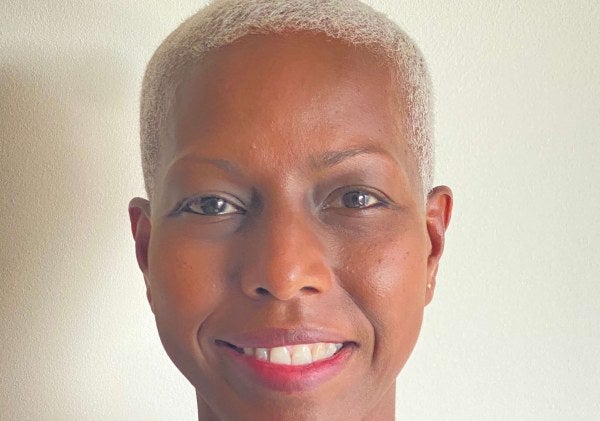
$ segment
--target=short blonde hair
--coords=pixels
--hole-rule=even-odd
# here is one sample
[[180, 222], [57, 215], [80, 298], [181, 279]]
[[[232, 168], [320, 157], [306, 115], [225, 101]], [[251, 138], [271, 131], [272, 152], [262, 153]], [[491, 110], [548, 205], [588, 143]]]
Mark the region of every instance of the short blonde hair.
[[416, 159], [422, 186], [425, 196], [432, 186], [434, 155], [432, 124], [432, 110], [431, 83], [423, 56], [413, 41], [392, 21], [382, 14], [357, 0], [215, 0], [185, 21], [163, 41], [148, 64], [142, 86], [140, 126], [142, 162], [146, 191], [151, 200], [154, 192], [154, 179], [161, 144], [160, 140], [165, 134], [166, 123], [175, 98], [175, 91], [185, 72], [197, 64], [208, 51], [227, 45], [248, 34], [264, 34], [288, 31], [306, 31], [318, 33], [356, 45], [360, 45], [388, 56], [395, 66], [399, 85], [405, 88], [408, 105], [408, 126], [411, 130], [409, 146]]

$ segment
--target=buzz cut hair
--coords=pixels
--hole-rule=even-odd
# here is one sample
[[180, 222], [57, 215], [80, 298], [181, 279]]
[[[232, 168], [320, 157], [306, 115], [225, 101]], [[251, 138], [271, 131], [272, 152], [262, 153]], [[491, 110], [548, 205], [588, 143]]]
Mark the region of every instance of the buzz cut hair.
[[214, 0], [186, 20], [165, 39], [155, 52], [147, 66], [142, 86], [140, 110], [140, 132], [142, 165], [146, 192], [151, 202], [155, 189], [155, 178], [162, 137], [167, 136], [168, 119], [175, 101], [176, 90], [187, 72], [199, 64], [208, 52], [227, 45], [246, 35], [255, 34], [273, 34], [297, 31], [317, 33], [383, 54], [391, 61], [397, 80], [398, 89], [402, 89], [407, 105], [406, 116], [409, 133], [409, 148], [415, 158], [423, 192], [426, 198], [432, 186], [434, 159], [432, 93], [431, 82], [424, 58], [418, 47], [398, 25], [383, 14], [357, 0]]

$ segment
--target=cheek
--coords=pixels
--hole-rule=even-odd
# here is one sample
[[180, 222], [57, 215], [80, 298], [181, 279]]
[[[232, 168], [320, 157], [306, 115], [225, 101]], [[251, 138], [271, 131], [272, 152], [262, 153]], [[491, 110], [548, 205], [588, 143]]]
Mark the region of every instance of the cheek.
[[424, 232], [414, 229], [404, 231], [395, 235], [389, 231], [384, 234], [362, 241], [355, 239], [343, 239], [339, 243], [337, 260], [339, 264], [340, 274], [339, 278], [347, 283], [346, 287], [352, 289], [353, 295], [365, 303], [365, 307], [371, 309], [377, 313], [382, 312], [393, 307], [419, 305], [421, 300], [415, 298], [423, 294], [423, 288], [427, 272], [427, 244]]
[[418, 230], [409, 230], [395, 236], [389, 235], [379, 237], [377, 241], [360, 247], [345, 247], [343, 253], [347, 263], [338, 278], [344, 280], [343, 285], [366, 316], [373, 328], [374, 333], [373, 356], [375, 364], [381, 364], [383, 369], [390, 371], [390, 364], [395, 365], [397, 372], [404, 365], [414, 346], [420, 329], [425, 301], [425, 291], [427, 268], [427, 248], [424, 233]]
[[151, 296], [159, 332], [170, 336], [195, 342], [196, 334], [202, 323], [213, 311], [218, 304], [224, 288], [221, 271], [224, 253], [220, 248], [213, 245], [211, 247], [203, 246], [201, 242], [175, 230], [161, 230], [160, 228], [153, 231], [149, 252], [149, 276]]

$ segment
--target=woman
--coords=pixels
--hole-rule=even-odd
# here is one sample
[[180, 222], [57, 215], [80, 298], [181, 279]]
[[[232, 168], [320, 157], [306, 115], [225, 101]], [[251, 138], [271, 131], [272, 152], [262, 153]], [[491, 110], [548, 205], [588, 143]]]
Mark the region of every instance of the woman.
[[433, 150], [430, 121], [430, 86], [424, 62], [416, 46], [393, 22], [357, 1], [314, 0], [276, 1], [217, 0], [186, 21], [163, 42], [149, 64], [143, 86], [141, 117], [142, 158], [148, 199], [133, 198], [129, 209], [138, 262], [146, 280], [147, 294], [165, 350], [196, 389], [200, 420], [227, 419], [363, 419], [390, 420], [394, 418], [395, 379], [412, 351], [420, 329], [424, 307], [431, 301], [452, 205], [451, 191], [443, 186], [431, 189]]

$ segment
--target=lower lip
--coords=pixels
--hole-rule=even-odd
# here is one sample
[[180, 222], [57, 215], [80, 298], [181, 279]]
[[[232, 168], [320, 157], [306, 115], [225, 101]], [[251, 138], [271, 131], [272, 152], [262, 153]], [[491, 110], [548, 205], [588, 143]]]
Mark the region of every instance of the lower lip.
[[294, 392], [312, 389], [334, 377], [343, 369], [353, 352], [353, 346], [345, 346], [328, 359], [301, 366], [274, 364], [241, 354], [232, 349], [227, 348], [219, 350], [231, 356], [238, 372], [248, 377], [255, 382], [270, 389], [287, 392]]

